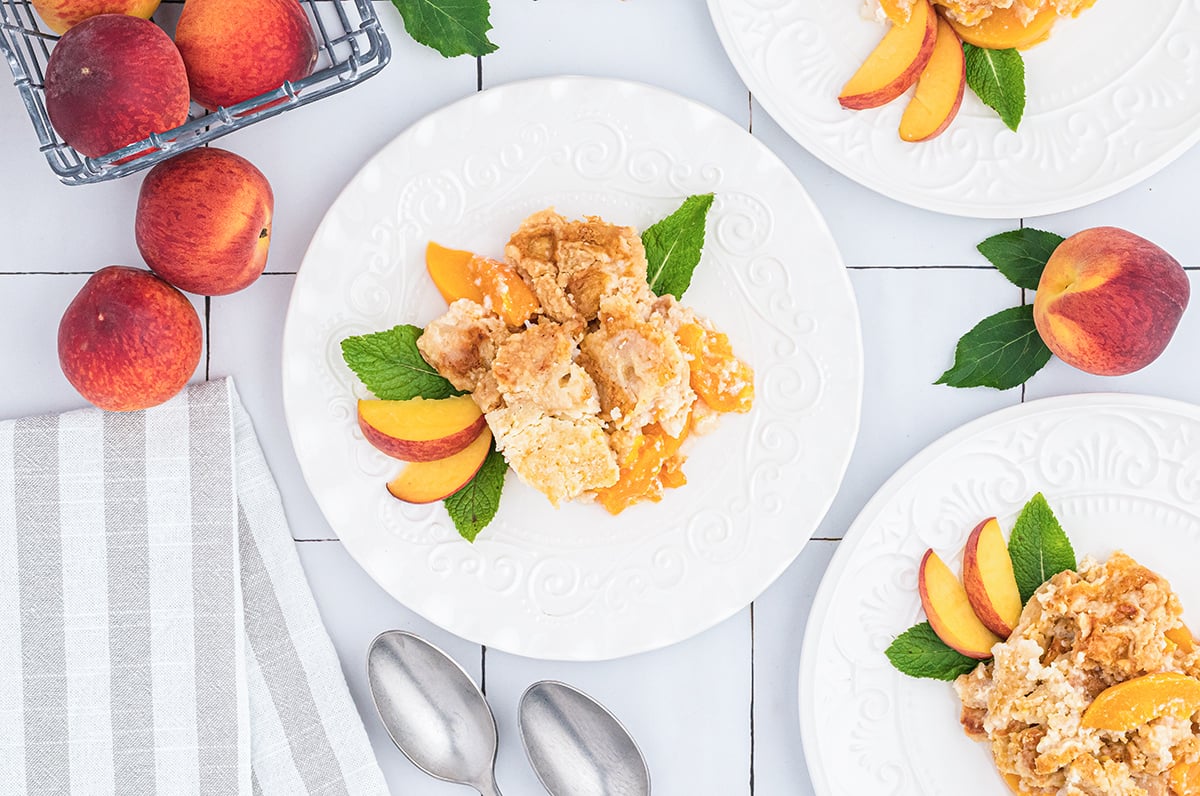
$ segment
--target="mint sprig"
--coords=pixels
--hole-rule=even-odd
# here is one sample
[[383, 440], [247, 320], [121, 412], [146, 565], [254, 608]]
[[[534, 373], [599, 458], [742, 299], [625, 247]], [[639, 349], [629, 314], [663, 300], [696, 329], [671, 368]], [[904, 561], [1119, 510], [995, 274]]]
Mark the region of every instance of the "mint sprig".
[[391, 0], [404, 20], [406, 30], [413, 39], [436, 50], [447, 58], [465, 54], [476, 56], [483, 56], [496, 50], [497, 46], [488, 39], [487, 32], [493, 27], [489, 21], [490, 7], [489, 0]]
[[1022, 228], [992, 236], [981, 242], [977, 248], [999, 271], [1015, 285], [1030, 290], [1037, 290], [1042, 273], [1051, 255], [1064, 239], [1061, 235], [1031, 228]]
[[956, 348], [954, 364], [934, 383], [957, 387], [985, 386], [1005, 390], [1022, 384], [1048, 362], [1052, 354], [1041, 338], [1034, 322], [1032, 305], [1023, 305], [1004, 310], [986, 318], [961, 337]]
[[1022, 603], [1027, 602], [1039, 587], [1059, 572], [1076, 569], [1077, 563], [1073, 547], [1043, 495], [1039, 492], [1026, 504], [1018, 518], [1010, 536], [1008, 547]]
[[897, 670], [912, 677], [952, 681], [961, 675], [969, 672], [979, 665], [980, 661], [961, 654], [948, 646], [938, 637], [928, 622], [922, 622], [910, 628], [895, 639], [884, 653]]
[[704, 244], [707, 215], [714, 201], [714, 194], [709, 194], [689, 196], [675, 212], [646, 229], [641, 235], [647, 258], [647, 282], [655, 294], [660, 296], [669, 293], [679, 300], [689, 286], [694, 270], [699, 262]]
[[996, 110], [1004, 124], [1015, 132], [1022, 118], [1026, 102], [1024, 60], [1017, 49], [987, 49], [964, 43], [965, 64], [967, 84], [983, 103]]
[[503, 456], [493, 447], [478, 472], [463, 488], [444, 499], [444, 504], [457, 530], [464, 539], [473, 543], [479, 532], [491, 522], [498, 510], [508, 466]]
[[343, 358], [348, 366], [377, 398], [385, 400], [408, 400], [416, 397], [439, 399], [459, 394], [450, 383], [422, 358], [415, 341], [423, 334], [422, 328], [411, 325], [399, 325], [388, 330], [366, 335], [348, 337], [341, 342]]

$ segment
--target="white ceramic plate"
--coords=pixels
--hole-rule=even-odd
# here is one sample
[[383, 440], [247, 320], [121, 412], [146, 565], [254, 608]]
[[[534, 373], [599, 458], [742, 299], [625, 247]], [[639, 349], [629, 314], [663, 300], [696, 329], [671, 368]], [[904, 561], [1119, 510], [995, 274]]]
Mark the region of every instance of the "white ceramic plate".
[[[315, 235], [297, 279], [284, 332], [283, 379], [288, 426], [307, 482], [331, 525], [363, 568], [398, 600], [442, 627], [473, 641], [529, 657], [601, 660], [681, 641], [731, 615], [755, 598], [792, 561], [817, 526], [840, 484], [856, 436], [861, 398], [861, 344], [856, 307], [846, 271], [821, 217], [791, 173], [746, 131], [706, 107], [651, 87], [609, 80], [555, 77], [485, 91], [434, 113], [396, 138], [366, 165], [332, 206]], [[411, 506], [390, 498], [383, 485], [401, 466], [364, 443], [355, 423], [356, 380], [340, 360], [340, 339], [402, 323], [425, 324], [446, 310], [423, 265], [428, 240], [497, 256], [522, 218], [549, 205], [574, 218], [589, 213], [641, 229], [675, 209], [687, 195], [716, 192], [705, 252], [685, 301], [719, 325], [756, 371], [757, 399], [749, 415], [725, 417], [715, 434], [692, 441], [687, 466], [688, 485], [613, 518], [596, 505], [569, 505], [557, 510], [510, 472], [499, 515], [472, 546], [458, 537], [441, 504]]]
[[956, 567], [968, 533], [979, 520], [995, 515], [1007, 535], [1026, 500], [1043, 491], [1078, 553], [1104, 558], [1119, 548], [1169, 579], [1180, 595], [1188, 616], [1200, 616], [1200, 581], [1193, 576], [1200, 553], [1200, 406], [1135, 395], [1095, 394], [1046, 399], [999, 411], [954, 431], [919, 454], [896, 473], [866, 506], [842, 541], [816, 596], [805, 637], [800, 670], [800, 721], [806, 757], [817, 795], [888, 794], [895, 796], [966, 793], [976, 796], [1012, 796], [994, 768], [987, 746], [967, 739], [958, 723], [960, 705], [950, 683], [909, 678], [892, 669], [883, 652], [894, 637], [923, 618], [915, 580], [920, 558], [929, 546]]
[[735, 67], [764, 108], [797, 141], [824, 162], [859, 183], [899, 201], [941, 212], [978, 217], [1022, 217], [1071, 210], [1117, 193], [1156, 172], [1200, 140], [1200, 96], [1195, 77], [1200, 68], [1200, 5], [1190, 2], [1100, 2], [1077, 18], [1059, 21], [1047, 42], [1026, 51], [1027, 107], [1018, 133], [1011, 132], [968, 90], [958, 117], [941, 137], [916, 145], [901, 141], [896, 131], [907, 100], [905, 96], [880, 109], [849, 111], [840, 107], [836, 94], [882, 37], [885, 27], [862, 17], [863, 0], [709, 0], [710, 12], [722, 42]]

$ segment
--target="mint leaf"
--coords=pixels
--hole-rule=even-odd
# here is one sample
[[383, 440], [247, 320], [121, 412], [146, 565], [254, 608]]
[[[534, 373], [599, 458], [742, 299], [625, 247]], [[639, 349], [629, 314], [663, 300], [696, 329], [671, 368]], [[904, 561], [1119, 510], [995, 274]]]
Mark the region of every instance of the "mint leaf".
[[700, 259], [705, 239], [706, 218], [715, 196], [711, 194], [689, 196], [675, 212], [646, 229], [641, 235], [648, 263], [647, 282], [656, 295], [671, 294], [679, 300], [690, 284], [693, 272]]
[[946, 645], [936, 634], [928, 622], [923, 622], [910, 628], [894, 640], [885, 653], [892, 665], [903, 674], [918, 678], [927, 678], [950, 681], [974, 669], [981, 661], [963, 655]]
[[1026, 100], [1025, 83], [1025, 69], [1022, 55], [1015, 49], [983, 49], [964, 42], [967, 83], [974, 93], [987, 105], [997, 111], [1001, 119], [1011, 130], [1016, 131], [1022, 118]]
[[1042, 273], [1049, 258], [1064, 238], [1056, 234], [1030, 228], [1024, 228], [992, 236], [980, 243], [977, 248], [1004, 276], [1017, 286], [1031, 290], [1037, 290]]
[[412, 325], [400, 325], [388, 330], [376, 333], [346, 338], [341, 343], [343, 358], [348, 366], [377, 398], [385, 400], [406, 400], [417, 397], [438, 399], [460, 394], [422, 358], [415, 342], [422, 333], [422, 329]]
[[1034, 323], [1032, 305], [1024, 305], [1004, 310], [983, 320], [961, 338], [956, 348], [954, 365], [934, 383], [957, 387], [986, 386], [1004, 390], [1021, 385], [1049, 361], [1052, 354], [1039, 335]]
[[406, 30], [413, 39], [422, 44], [431, 47], [447, 58], [465, 54], [481, 56], [497, 50], [497, 46], [488, 39], [487, 33], [492, 27], [489, 20], [490, 6], [488, 0], [392, 0], [404, 20]]
[[460, 535], [469, 542], [473, 542], [479, 533], [494, 517], [498, 509], [507, 467], [504, 457], [493, 447], [477, 474], [462, 488], [444, 500], [444, 504]]
[[1042, 494], [1038, 493], [1026, 504], [1017, 520], [1010, 537], [1008, 547], [1022, 601], [1027, 602], [1035, 591], [1044, 583], [1059, 572], [1076, 569], [1077, 564], [1072, 545]]

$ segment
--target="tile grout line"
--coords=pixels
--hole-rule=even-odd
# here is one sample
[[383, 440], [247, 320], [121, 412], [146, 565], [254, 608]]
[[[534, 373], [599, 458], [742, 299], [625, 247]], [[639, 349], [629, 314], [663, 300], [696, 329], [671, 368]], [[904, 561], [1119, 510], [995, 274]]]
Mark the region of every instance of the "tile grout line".
[[211, 296], [204, 296], [204, 303], [205, 348], [205, 381], [210, 380], [211, 346]]
[[750, 739], [749, 744], [749, 796], [754, 796], [755, 792], [755, 691], [756, 687], [755, 626], [755, 601], [750, 603], [750, 640], [751, 644], [750, 655], [750, 699], [749, 722]]

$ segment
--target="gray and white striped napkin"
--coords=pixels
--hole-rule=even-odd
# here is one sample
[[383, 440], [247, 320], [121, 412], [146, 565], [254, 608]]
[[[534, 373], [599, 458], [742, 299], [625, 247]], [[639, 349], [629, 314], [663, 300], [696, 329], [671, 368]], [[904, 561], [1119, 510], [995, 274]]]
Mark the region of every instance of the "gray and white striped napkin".
[[300, 566], [274, 482], [231, 381], [197, 384], [160, 408], [121, 414], [87, 410], [0, 423], [0, 793], [7, 794], [386, 794], [384, 782]]

